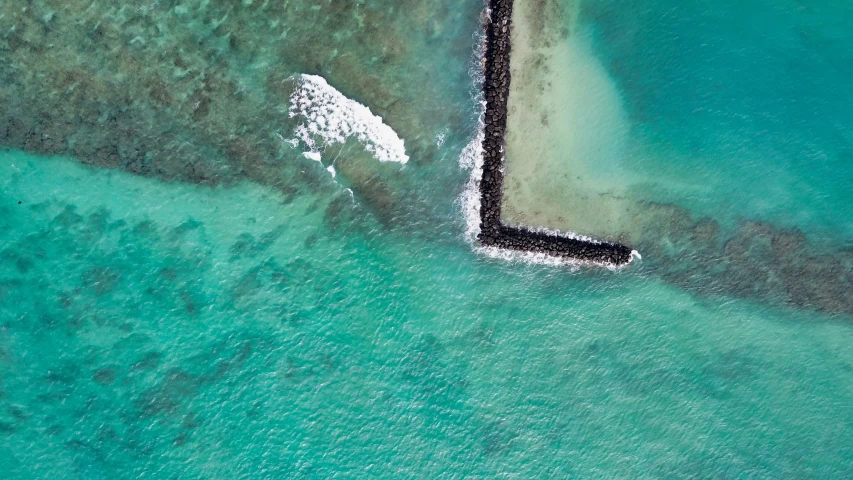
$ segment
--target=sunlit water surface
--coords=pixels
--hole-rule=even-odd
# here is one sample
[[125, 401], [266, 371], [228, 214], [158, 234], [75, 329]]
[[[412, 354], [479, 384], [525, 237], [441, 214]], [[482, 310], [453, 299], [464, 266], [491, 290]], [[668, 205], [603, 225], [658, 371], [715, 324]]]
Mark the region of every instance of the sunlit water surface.
[[[590, 71], [566, 73], [614, 102], [620, 143], [607, 164], [571, 160], [594, 174], [597, 186], [617, 185], [641, 213], [609, 223], [637, 242], [644, 259], [619, 272], [510, 263], [478, 256], [467, 242], [460, 202], [468, 178], [458, 159], [477, 131], [476, 60], [481, 2], [289, 3], [287, 7], [252, 1], [228, 8], [208, 4], [127, 6], [43, 2], [22, 13], [24, 2], [7, 2], [0, 20], [18, 26], [0, 47], [4, 75], [0, 172], [0, 468], [6, 478], [497, 478], [745, 478], [850, 477], [853, 451], [853, 308], [851, 304], [850, 139], [849, 10], [826, 1], [807, 8], [784, 2], [583, 2], [565, 7], [574, 13], [571, 34], [584, 41], [565, 48]], [[371, 108], [404, 140], [409, 163], [379, 162], [354, 138], [322, 150], [320, 163], [286, 141], [294, 137], [283, 80], [305, 73], [322, 76], [341, 93]], [[87, 17], [113, 19], [118, 37], [97, 37], [111, 48], [60, 43], [57, 32], [89, 38]], [[158, 79], [188, 99], [209, 97], [210, 110], [158, 103], [149, 88]], [[111, 144], [120, 152], [147, 149], [139, 165], [96, 153]], [[229, 88], [181, 82], [194, 65]], [[130, 73], [141, 57], [151, 63], [134, 74]], [[127, 91], [137, 100], [118, 105]]]

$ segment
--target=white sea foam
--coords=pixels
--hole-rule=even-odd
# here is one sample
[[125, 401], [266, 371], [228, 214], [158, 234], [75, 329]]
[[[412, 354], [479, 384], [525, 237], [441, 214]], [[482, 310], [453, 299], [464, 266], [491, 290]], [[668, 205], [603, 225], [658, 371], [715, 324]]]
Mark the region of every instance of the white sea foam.
[[470, 169], [471, 173], [465, 188], [462, 193], [460, 200], [462, 211], [466, 222], [465, 237], [467, 241], [473, 245], [477, 245], [477, 236], [480, 232], [480, 190], [479, 186], [482, 175], [483, 161], [482, 142], [484, 138], [484, 127], [481, 120], [477, 134], [462, 151], [459, 160], [460, 167], [464, 169]]
[[322, 158], [320, 153], [315, 151], [306, 151], [308, 152], [303, 152], [303, 154], [306, 158], [319, 162], [321, 162]]
[[290, 99], [289, 116], [301, 119], [294, 132], [295, 138], [288, 141], [293, 147], [301, 143], [309, 149], [305, 156], [319, 161], [320, 148], [335, 144], [344, 143], [346, 139], [353, 136], [380, 161], [406, 163], [410, 157], [406, 156], [404, 143], [392, 128], [384, 123], [381, 117], [372, 113], [369, 108], [345, 96], [327, 83], [321, 76], [302, 74], [294, 78], [296, 84]]
[[436, 134], [435, 138], [436, 142], [436, 146], [440, 148], [444, 145], [446, 138], [447, 129], [445, 129], [445, 130]]

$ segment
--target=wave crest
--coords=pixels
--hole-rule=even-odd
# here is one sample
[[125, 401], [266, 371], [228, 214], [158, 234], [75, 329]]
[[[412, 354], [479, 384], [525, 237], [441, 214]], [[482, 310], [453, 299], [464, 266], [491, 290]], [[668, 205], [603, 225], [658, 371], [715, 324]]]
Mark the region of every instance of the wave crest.
[[290, 97], [289, 117], [293, 118], [298, 117], [302, 119], [294, 131], [295, 138], [287, 141], [295, 148], [300, 142], [309, 148], [313, 159], [319, 152], [319, 147], [345, 142], [347, 138], [355, 136], [359, 142], [381, 162], [396, 162], [404, 164], [410, 159], [406, 154], [404, 142], [391, 127], [384, 123], [381, 117], [372, 113], [369, 108], [347, 97], [330, 85], [323, 77], [306, 74], [300, 74], [294, 78], [295, 87]]

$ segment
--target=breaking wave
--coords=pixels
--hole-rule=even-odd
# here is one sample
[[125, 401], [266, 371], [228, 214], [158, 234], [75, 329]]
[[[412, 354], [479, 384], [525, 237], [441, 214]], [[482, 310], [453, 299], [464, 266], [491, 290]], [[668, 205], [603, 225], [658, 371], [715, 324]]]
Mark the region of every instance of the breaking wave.
[[372, 113], [369, 108], [345, 96], [329, 84], [323, 77], [306, 74], [301, 74], [295, 77], [295, 87], [290, 97], [289, 117], [301, 119], [294, 132], [294, 138], [285, 141], [295, 148], [301, 143], [310, 150], [304, 153], [306, 157], [319, 161], [322, 147], [345, 142], [348, 137], [354, 137], [381, 162], [396, 162], [404, 164], [410, 159], [406, 154], [404, 142], [390, 126], [386, 125], [381, 117]]

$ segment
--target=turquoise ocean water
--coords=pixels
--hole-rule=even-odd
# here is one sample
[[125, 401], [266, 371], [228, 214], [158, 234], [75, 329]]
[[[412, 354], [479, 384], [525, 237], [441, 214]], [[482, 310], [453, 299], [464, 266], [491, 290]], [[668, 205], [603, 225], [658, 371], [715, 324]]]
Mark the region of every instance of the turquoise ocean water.
[[[0, 142], [0, 430], [0, 470], [5, 478], [842, 478], [853, 477], [853, 303], [849, 286], [853, 264], [853, 120], [851, 8], [840, 2], [582, 1], [577, 21], [621, 97], [632, 130], [632, 171], [645, 172], [657, 182], [630, 192], [655, 212], [656, 232], [639, 240], [643, 260], [619, 272], [511, 263], [479, 256], [465, 240], [460, 198], [468, 178], [458, 159], [477, 131], [476, 59], [481, 2], [174, 2], [113, 4], [12, 1], [0, 6]], [[327, 149], [322, 166], [275, 139], [292, 129], [280, 81], [299, 73], [315, 74], [384, 118], [406, 143], [408, 164], [378, 163], [355, 141]], [[336, 178], [323, 169], [335, 157]]]

